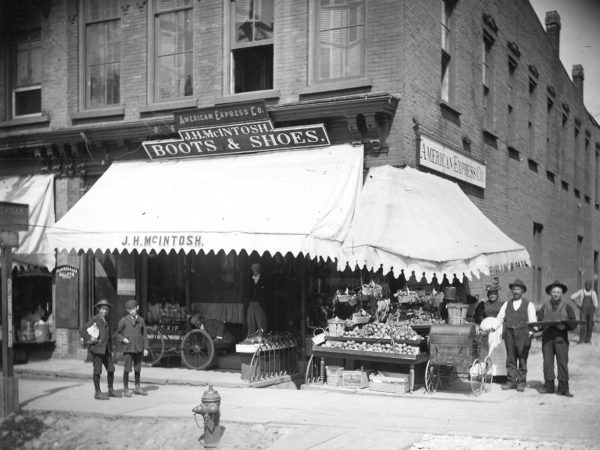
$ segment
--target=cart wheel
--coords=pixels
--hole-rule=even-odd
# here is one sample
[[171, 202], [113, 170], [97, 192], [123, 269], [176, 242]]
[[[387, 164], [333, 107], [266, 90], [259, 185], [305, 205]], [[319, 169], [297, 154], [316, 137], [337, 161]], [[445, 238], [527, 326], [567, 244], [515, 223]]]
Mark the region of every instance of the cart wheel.
[[201, 329], [193, 329], [183, 337], [181, 348], [181, 355], [183, 363], [189, 368], [199, 370], [204, 369], [212, 363], [214, 358], [214, 344], [210, 335]]
[[440, 385], [440, 366], [432, 363], [433, 362], [429, 361], [427, 363], [425, 375], [425, 388], [427, 392], [432, 393], [436, 392], [436, 391]]
[[479, 360], [477, 358], [473, 363], [469, 371], [469, 375], [471, 387], [473, 394], [478, 395], [483, 391], [484, 382], [485, 364]]
[[484, 363], [485, 368], [484, 369], [484, 377], [483, 384], [484, 384], [483, 388], [485, 392], [490, 392], [493, 380], [493, 365], [492, 360], [490, 356], [486, 356]]
[[142, 359], [144, 363], [150, 365], [154, 365], [158, 364], [164, 354], [165, 346], [164, 340], [165, 340], [163, 333], [155, 326], [147, 327], [147, 332], [149, 344], [148, 355]]

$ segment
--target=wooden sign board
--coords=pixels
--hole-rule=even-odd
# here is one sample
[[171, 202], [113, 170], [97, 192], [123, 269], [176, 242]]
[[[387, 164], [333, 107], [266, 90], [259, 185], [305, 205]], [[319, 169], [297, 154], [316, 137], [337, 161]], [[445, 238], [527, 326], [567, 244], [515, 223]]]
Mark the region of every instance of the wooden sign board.
[[4, 202], [0, 202], [0, 230], [5, 231], [27, 231], [29, 227], [28, 223], [29, 219], [29, 205], [16, 203]]

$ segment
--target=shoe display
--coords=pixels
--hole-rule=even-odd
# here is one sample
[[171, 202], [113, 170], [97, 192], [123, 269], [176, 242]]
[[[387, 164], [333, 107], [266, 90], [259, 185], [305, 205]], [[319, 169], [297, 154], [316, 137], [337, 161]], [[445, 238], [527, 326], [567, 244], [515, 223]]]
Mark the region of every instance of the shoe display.
[[140, 386], [136, 386], [133, 392], [138, 395], [140, 395], [144, 396], [148, 395], [146, 391], [143, 390]]
[[98, 400], [109, 400], [109, 396], [102, 392], [97, 392], [94, 394], [94, 398]]
[[128, 389], [124, 389], [123, 394], [126, 397], [132, 397], [132, 391]]
[[108, 392], [108, 396], [111, 397], [119, 398], [122, 397], [121, 393], [118, 393], [113, 390], [114, 389], [109, 389]]
[[508, 390], [516, 388], [514, 387], [516, 386], [512, 383], [507, 383], [503, 385], [502, 385], [501, 389], [504, 390]]

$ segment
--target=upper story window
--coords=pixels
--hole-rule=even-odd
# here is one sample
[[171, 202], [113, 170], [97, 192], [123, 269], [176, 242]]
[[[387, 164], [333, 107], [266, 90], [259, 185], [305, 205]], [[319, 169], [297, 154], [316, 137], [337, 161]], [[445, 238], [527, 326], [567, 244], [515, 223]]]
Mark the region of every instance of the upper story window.
[[120, 104], [121, 39], [120, 0], [84, 0], [83, 5], [84, 29], [84, 38], [85, 94], [84, 107], [91, 109]]
[[274, 0], [232, 0], [230, 14], [230, 50], [231, 54], [230, 65], [230, 93], [239, 93], [273, 89], [274, 27]]
[[39, 115], [41, 112], [41, 31], [38, 29], [16, 35], [12, 49], [11, 99], [12, 107], [12, 117], [17, 118], [26, 116]]
[[494, 73], [493, 74], [494, 66], [493, 50], [494, 48], [494, 39], [489, 34], [484, 32], [484, 35], [482, 49], [482, 70], [483, 92], [484, 122], [484, 128], [489, 131], [494, 131], [494, 87], [493, 83]]
[[441, 16], [441, 100], [450, 104], [453, 99], [453, 72], [452, 67], [453, 57], [452, 59], [454, 49], [452, 28], [453, 22], [453, 12], [456, 2], [449, 0], [441, 0], [442, 9]]
[[355, 78], [363, 78], [366, 74], [366, 37], [365, 26], [366, 0], [317, 0], [315, 4], [316, 16], [315, 31], [316, 29], [314, 58], [315, 64], [315, 73], [314, 78], [316, 82], [333, 81], [338, 81]]
[[153, 74], [151, 78], [153, 83], [153, 100], [158, 102], [176, 99], [193, 95], [193, 51], [192, 0], [157, 0], [153, 3], [154, 8], [153, 33], [154, 37], [153, 46]]

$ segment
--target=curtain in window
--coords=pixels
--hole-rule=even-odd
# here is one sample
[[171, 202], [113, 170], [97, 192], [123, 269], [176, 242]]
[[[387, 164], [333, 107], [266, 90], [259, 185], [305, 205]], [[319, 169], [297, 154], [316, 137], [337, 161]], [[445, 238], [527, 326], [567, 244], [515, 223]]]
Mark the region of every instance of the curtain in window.
[[321, 0], [318, 16], [319, 32], [318, 56], [319, 68], [318, 76], [320, 80], [358, 77], [364, 75], [365, 71], [365, 1], [339, 0]]

